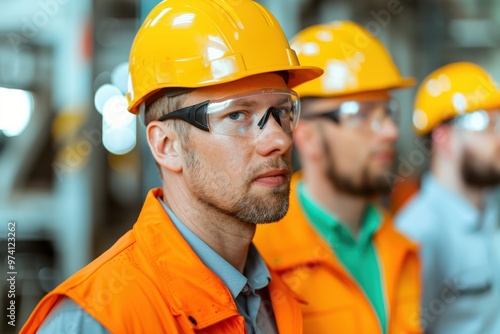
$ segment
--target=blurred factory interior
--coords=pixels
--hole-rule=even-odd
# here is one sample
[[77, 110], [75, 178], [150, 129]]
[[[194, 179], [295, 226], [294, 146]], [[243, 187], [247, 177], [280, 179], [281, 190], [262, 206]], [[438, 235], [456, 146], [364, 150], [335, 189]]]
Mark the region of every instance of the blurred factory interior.
[[[0, 252], [4, 274], [8, 221], [16, 221], [16, 296], [19, 322], [23, 323], [43, 294], [100, 254], [134, 223], [146, 192], [159, 184], [156, 169], [142, 135], [144, 128], [136, 118], [120, 112], [125, 109], [124, 95], [127, 85], [127, 62], [132, 39], [145, 15], [159, 0], [3, 0], [0, 15]], [[273, 12], [290, 38], [301, 29], [311, 24], [339, 19], [355, 20], [382, 40], [391, 52], [403, 75], [415, 77], [419, 81], [433, 70], [449, 62], [461, 60], [476, 62], [489, 71], [496, 80], [500, 79], [500, 67], [497, 62], [500, 57], [500, 2], [491, 0], [365, 0], [361, 1], [331, 0], [260, 0], [262, 4]], [[411, 129], [411, 111], [415, 88], [395, 93], [402, 106], [399, 170], [405, 178], [417, 178], [425, 165], [425, 154], [415, 154], [419, 149]], [[7, 285], [1, 280], [0, 308], [4, 319]], [[2, 320], [0, 332], [5, 333], [12, 329]], [[110, 123], [123, 125], [111, 129]]]

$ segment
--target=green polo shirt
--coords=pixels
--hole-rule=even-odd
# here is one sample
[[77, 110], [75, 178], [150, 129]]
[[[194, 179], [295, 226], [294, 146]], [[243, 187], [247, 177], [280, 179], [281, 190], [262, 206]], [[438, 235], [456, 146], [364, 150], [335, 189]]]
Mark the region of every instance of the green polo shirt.
[[358, 238], [353, 237], [349, 230], [333, 215], [313, 199], [305, 187], [303, 182], [299, 182], [298, 187], [299, 199], [307, 218], [315, 228], [330, 245], [340, 260], [361, 287], [371, 304], [379, 319], [383, 333], [387, 333], [387, 315], [385, 289], [383, 288], [381, 275], [382, 269], [378, 259], [377, 253], [372, 241], [372, 238], [374, 234], [382, 224], [382, 216], [373, 205], [368, 205], [365, 212]]

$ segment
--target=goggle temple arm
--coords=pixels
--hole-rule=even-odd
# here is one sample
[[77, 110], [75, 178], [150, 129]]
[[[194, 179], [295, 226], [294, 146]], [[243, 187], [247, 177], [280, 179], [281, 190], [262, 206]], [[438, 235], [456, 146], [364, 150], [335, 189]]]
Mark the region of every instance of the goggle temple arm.
[[202, 102], [194, 105], [179, 109], [170, 113], [164, 115], [159, 118], [158, 121], [162, 121], [170, 119], [179, 119], [183, 120], [196, 127], [204, 131], [209, 132], [209, 129], [207, 119], [207, 108], [210, 102], [209, 100]]
[[304, 115], [300, 117], [304, 119], [306, 120], [309, 119], [322, 118], [326, 118], [338, 124], [340, 123], [340, 116], [339, 118], [340, 109], [334, 109], [334, 110], [327, 112], [319, 114], [314, 114]]

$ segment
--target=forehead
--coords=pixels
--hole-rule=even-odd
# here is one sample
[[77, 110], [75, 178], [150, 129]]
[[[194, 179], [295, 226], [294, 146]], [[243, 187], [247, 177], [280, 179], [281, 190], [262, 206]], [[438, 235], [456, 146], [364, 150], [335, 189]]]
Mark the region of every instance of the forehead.
[[193, 104], [208, 100], [214, 100], [223, 99], [224, 97], [233, 96], [241, 94], [243, 95], [247, 92], [251, 92], [263, 88], [284, 89], [284, 90], [288, 89], [284, 80], [280, 75], [272, 73], [268, 73], [266, 74], [260, 74], [238, 80], [233, 82], [222, 84], [199, 88], [190, 93], [188, 98], [185, 103], [187, 105]]

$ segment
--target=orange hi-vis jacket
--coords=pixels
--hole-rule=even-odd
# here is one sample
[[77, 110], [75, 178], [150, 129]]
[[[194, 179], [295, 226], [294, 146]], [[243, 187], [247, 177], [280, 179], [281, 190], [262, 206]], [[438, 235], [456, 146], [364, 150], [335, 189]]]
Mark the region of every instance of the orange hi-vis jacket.
[[[35, 333], [54, 306], [65, 296], [69, 297], [112, 333], [247, 333], [244, 317], [238, 314], [237, 307], [229, 290], [217, 276], [204, 265], [175, 227], [157, 198], [162, 196], [161, 189], [156, 189], [149, 193], [136, 224], [108, 250], [91, 263], [68, 279], [42, 299], [22, 329], [20, 333]], [[296, 297], [291, 290], [287, 288], [276, 274], [271, 270], [272, 279], [268, 287], [275, 318], [280, 333], [302, 333], [302, 321], [300, 307]]]
[[[302, 305], [304, 328], [304, 333], [381, 334], [381, 328], [375, 311], [362, 289], [322, 237], [310, 224], [302, 211], [296, 186], [301, 174], [297, 174], [293, 176], [290, 200], [290, 208], [286, 216], [278, 223], [258, 227], [254, 242], [269, 265], [282, 277], [284, 282], [302, 299], [307, 303]], [[388, 334], [421, 333], [419, 322], [420, 268], [417, 246], [393, 229], [391, 218], [386, 213], [382, 225], [373, 238], [382, 274], [381, 281], [385, 288]]]

